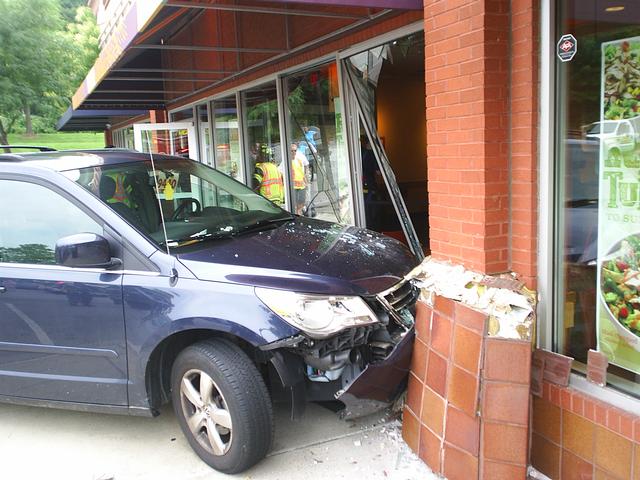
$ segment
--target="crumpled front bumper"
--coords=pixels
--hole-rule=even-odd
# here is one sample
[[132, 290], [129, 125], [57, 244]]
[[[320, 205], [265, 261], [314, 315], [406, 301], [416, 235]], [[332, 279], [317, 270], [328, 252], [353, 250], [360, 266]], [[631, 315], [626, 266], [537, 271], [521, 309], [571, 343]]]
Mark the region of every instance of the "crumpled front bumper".
[[410, 367], [415, 335], [413, 327], [394, 348], [387, 358], [380, 362], [368, 365], [348, 387], [336, 393], [336, 399], [344, 403], [346, 407], [340, 414], [345, 418], [356, 418], [371, 414], [388, 407], [395, 401], [405, 388]]

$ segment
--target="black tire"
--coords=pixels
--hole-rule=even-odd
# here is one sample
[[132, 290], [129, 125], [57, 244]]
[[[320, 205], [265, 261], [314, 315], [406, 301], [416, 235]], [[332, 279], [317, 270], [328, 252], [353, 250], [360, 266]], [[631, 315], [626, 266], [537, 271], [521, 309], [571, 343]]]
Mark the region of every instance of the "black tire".
[[[263, 459], [271, 448], [274, 428], [271, 400], [263, 380], [255, 365], [241, 349], [231, 342], [221, 339], [212, 339], [189, 346], [179, 354], [172, 368], [171, 385], [174, 410], [184, 434], [194, 450], [202, 460], [214, 469], [229, 474], [242, 472]], [[187, 383], [183, 384], [185, 379], [193, 386], [207, 384], [209, 380], [196, 372], [203, 372], [213, 380], [213, 390], [221, 395], [205, 394], [211, 401], [206, 408], [198, 408], [189, 399], [193, 393]], [[206, 431], [210, 421], [215, 425], [212, 438]], [[223, 424], [228, 421], [228, 415], [231, 421], [231, 428], [227, 429]], [[195, 434], [189, 425], [189, 419], [194, 423]], [[215, 444], [218, 448], [217, 455], [211, 447]], [[216, 423], [216, 418], [222, 418], [222, 423]], [[201, 390], [209, 389], [206, 385]], [[222, 444], [215, 442], [221, 439]]]

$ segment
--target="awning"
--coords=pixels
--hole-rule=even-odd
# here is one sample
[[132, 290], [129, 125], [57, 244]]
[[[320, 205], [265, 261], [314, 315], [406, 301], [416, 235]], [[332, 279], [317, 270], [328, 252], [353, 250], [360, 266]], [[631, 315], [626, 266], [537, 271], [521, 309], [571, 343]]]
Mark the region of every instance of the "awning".
[[282, 3], [301, 3], [321, 5], [352, 6], [385, 8], [406, 9], [412, 9], [419, 10], [423, 8], [423, 0], [281, 0]]
[[164, 109], [168, 103], [177, 102], [193, 93], [248, 74], [252, 71], [341, 36], [407, 10], [423, 10], [423, 0], [132, 0], [131, 7], [111, 34], [97, 61], [73, 97], [74, 114], [82, 108], [89, 110], [112, 109]]
[[105, 109], [97, 110], [87, 109], [73, 110], [70, 106], [56, 124], [56, 129], [60, 131], [102, 131], [108, 129], [107, 125], [114, 124], [121, 119], [139, 115], [147, 114], [149, 110], [119, 110]]

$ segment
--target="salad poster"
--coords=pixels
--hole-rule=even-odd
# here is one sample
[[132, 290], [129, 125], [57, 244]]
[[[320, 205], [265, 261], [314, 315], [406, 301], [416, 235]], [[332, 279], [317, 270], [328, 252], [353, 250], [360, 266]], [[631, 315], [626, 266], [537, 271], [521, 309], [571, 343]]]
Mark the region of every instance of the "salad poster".
[[640, 144], [640, 37], [635, 37], [602, 44], [601, 113], [598, 136], [600, 148], [598, 231], [598, 271], [597, 320], [598, 350], [604, 353], [611, 363], [640, 374], [640, 152], [638, 148]]

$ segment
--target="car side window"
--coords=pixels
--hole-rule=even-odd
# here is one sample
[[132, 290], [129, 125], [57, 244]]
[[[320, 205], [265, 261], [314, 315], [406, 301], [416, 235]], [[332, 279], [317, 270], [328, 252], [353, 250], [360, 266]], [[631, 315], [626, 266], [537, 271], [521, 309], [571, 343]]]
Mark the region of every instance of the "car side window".
[[630, 134], [630, 128], [628, 123], [624, 122], [622, 122], [618, 130], [618, 134], [619, 136], [628, 135]]
[[0, 180], [0, 262], [10, 263], [43, 264], [55, 264], [55, 244], [62, 237], [79, 233], [90, 233], [103, 234], [103, 228], [83, 211], [58, 193], [44, 186], [24, 181], [10, 180]]

